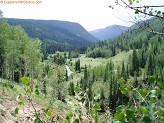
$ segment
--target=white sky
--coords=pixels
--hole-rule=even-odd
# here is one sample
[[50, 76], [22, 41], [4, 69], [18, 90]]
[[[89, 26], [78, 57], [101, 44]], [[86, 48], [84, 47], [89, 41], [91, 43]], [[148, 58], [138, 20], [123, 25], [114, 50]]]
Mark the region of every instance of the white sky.
[[[39, 19], [50, 20], [48, 19], [55, 20], [64, 20], [73, 22], [77, 22], [83, 26], [86, 30], [90, 31], [96, 29], [107, 27], [107, 26], [115, 24], [129, 26], [133, 23], [128, 22], [132, 20], [130, 16], [131, 15], [132, 16], [134, 12], [124, 8], [117, 6], [116, 6], [114, 10], [111, 9], [107, 6], [111, 5], [115, 5], [114, 0], [42, 0], [42, 4], [29, 4], [31, 5], [25, 4], [26, 5], [20, 4], [18, 5], [14, 4], [8, 5], [10, 4], [0, 4], [0, 8], [3, 12], [4, 17], [11, 18], [35, 19]], [[163, 4], [164, 6], [164, 0], [141, 0], [144, 6], [145, 3], [151, 5], [159, 5]], [[1, 1], [10, 1], [8, 0], [0, 0]]]

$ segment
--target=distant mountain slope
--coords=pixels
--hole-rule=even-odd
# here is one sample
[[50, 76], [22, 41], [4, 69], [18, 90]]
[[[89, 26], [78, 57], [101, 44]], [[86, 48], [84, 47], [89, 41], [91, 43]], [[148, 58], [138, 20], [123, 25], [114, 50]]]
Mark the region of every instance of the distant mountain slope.
[[124, 32], [128, 29], [128, 27], [119, 25], [111, 25], [113, 26], [109, 26], [103, 29], [99, 29], [91, 31], [90, 32], [91, 34], [100, 40], [106, 40], [111, 39], [119, 35]]
[[85, 30], [80, 24], [73, 22], [64, 21], [54, 20], [41, 20], [23, 19], [14, 19], [8, 18], [8, 23], [11, 25], [21, 25], [25, 30], [29, 36], [34, 38], [38, 38], [42, 40], [48, 39], [53, 40], [64, 43], [64, 42], [68, 43], [72, 45], [88, 45], [97, 41], [99, 40]]

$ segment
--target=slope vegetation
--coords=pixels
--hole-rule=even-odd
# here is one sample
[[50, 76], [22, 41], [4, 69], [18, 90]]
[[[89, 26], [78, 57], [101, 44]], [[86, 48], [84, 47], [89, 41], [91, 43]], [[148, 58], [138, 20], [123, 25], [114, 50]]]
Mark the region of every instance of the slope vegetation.
[[38, 38], [42, 40], [48, 39], [63, 43], [67, 43], [73, 45], [88, 45], [97, 41], [99, 40], [93, 36], [84, 29], [80, 24], [72, 22], [55, 20], [41, 20], [23, 19], [13, 19], [9, 18], [7, 22], [11, 25], [21, 25], [30, 37], [34, 38]]

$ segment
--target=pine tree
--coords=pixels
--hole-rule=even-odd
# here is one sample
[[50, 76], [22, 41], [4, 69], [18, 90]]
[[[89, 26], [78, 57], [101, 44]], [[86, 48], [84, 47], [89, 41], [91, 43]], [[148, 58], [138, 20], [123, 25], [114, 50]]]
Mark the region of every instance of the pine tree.
[[43, 93], [45, 96], [46, 98], [47, 94], [47, 84], [45, 80], [43, 83]]
[[133, 49], [132, 60], [132, 66], [131, 71], [131, 75], [134, 76], [135, 71], [136, 73], [136, 75], [139, 76], [139, 62], [137, 53], [136, 49]]
[[85, 63], [84, 75], [84, 81], [88, 81], [88, 76], [87, 67]]
[[66, 75], [65, 73], [66, 81], [68, 81], [68, 73], [66, 68]]
[[75, 71], [81, 72], [80, 64], [80, 60], [79, 58], [76, 62], [75, 60]]
[[147, 74], [148, 75], [153, 75], [154, 67], [152, 55], [150, 54], [147, 60], [146, 66]]
[[91, 101], [93, 97], [92, 87], [91, 83], [89, 83], [88, 92], [87, 90], [88, 99]]
[[68, 89], [69, 90], [69, 94], [70, 96], [74, 96], [75, 95], [74, 88], [74, 83], [72, 82], [70, 82], [70, 85]]

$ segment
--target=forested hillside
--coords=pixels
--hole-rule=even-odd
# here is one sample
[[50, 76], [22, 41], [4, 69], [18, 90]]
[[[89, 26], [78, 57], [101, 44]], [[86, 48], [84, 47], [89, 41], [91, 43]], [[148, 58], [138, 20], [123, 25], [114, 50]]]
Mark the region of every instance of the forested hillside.
[[64, 21], [54, 20], [43, 20], [17, 19], [13, 19], [9, 18], [7, 22], [11, 25], [21, 25], [22, 27], [27, 33], [30, 37], [34, 38], [38, 38], [41, 40], [45, 40], [47, 39], [56, 41], [62, 43], [67, 43], [71, 45], [77, 46], [84, 45], [88, 45], [98, 41], [98, 39], [97, 39], [86, 31], [80, 24], [73, 22]]
[[[131, 50], [136, 50], [137, 54], [137, 58], [139, 63], [137, 63], [139, 68], [147, 68], [147, 74], [152, 75], [160, 75], [162, 76], [164, 72], [163, 69], [163, 62], [164, 64], [163, 57], [163, 49], [164, 45], [163, 41], [163, 37], [161, 37], [152, 33], [148, 32], [145, 30], [144, 29], [146, 25], [142, 24], [142, 26], [139, 26], [131, 30], [130, 30], [124, 34], [115, 38], [112, 40], [101, 42], [98, 43], [88, 48], [87, 53], [86, 53], [88, 57], [92, 57], [94, 58], [101, 57], [106, 58], [114, 56], [123, 51], [125, 51], [127, 52]], [[163, 21], [164, 20], [153, 19], [155, 20], [150, 20], [149, 25], [150, 23], [151, 28], [160, 32], [164, 32], [164, 27], [160, 25]], [[142, 27], [144, 28], [139, 28]]]
[[[0, 17], [0, 95], [0, 121], [4, 122], [18, 122], [51, 123], [55, 122], [74, 123], [89, 123], [93, 122], [98, 123], [120, 122], [127, 123], [162, 123], [164, 120], [164, 97], [161, 95], [164, 95], [164, 59], [164, 38], [160, 35], [147, 31], [148, 28], [146, 23], [144, 23], [111, 40], [108, 40], [96, 43], [90, 46], [77, 48], [68, 43], [63, 43], [48, 39], [41, 41], [37, 39], [29, 37], [24, 29], [20, 26], [10, 26], [6, 20]], [[160, 25], [164, 20], [155, 19], [148, 22], [151, 29], [161, 32], [164, 32], [164, 27]], [[63, 52], [55, 52], [58, 50], [65, 51]], [[83, 51], [82, 55], [77, 51]], [[68, 49], [65, 48], [69, 45]]]

